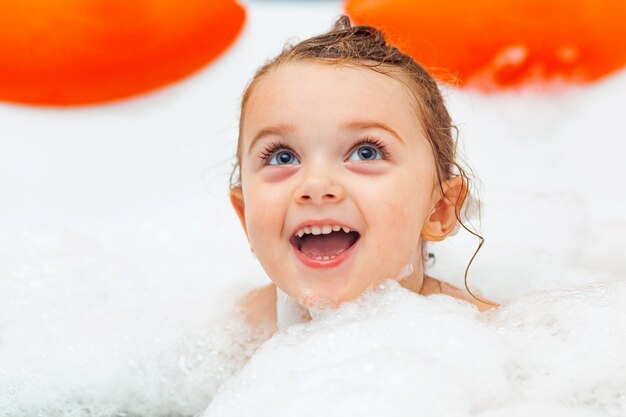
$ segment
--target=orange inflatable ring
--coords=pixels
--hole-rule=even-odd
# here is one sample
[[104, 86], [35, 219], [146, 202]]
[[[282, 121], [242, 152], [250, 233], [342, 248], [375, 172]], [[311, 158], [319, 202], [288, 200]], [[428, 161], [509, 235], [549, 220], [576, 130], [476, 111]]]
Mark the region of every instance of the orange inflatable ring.
[[203, 66], [224, 51], [234, 40], [242, 28], [245, 18], [245, 10], [232, 0], [0, 0], [0, 100], [41, 105], [77, 105], [115, 100], [145, 92], [182, 78]]
[[461, 85], [478, 87], [484, 90], [493, 90], [523, 84], [559, 80], [582, 82], [596, 80], [621, 68], [626, 64], [626, 1], [554, 0], [481, 0], [477, 1], [457, 0], [436, 1], [430, 0], [346, 0], [345, 9], [354, 24], [366, 24], [375, 26], [386, 32], [390, 40], [445, 80], [456, 79]]

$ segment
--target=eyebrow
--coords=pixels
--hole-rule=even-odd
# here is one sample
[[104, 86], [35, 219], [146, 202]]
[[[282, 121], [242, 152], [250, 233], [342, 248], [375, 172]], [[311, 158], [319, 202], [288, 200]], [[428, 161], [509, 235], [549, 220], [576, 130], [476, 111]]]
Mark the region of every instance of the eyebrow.
[[280, 124], [268, 127], [261, 130], [255, 135], [250, 144], [248, 153], [250, 153], [252, 149], [255, 144], [261, 137], [274, 134], [277, 135], [285, 135], [295, 130], [295, 126], [290, 124]]
[[[345, 123], [342, 127], [345, 130], [361, 130], [369, 128], [377, 128], [385, 130], [401, 142], [405, 142], [399, 134], [387, 125], [381, 122], [370, 120], [357, 120]], [[251, 142], [249, 148], [249, 152], [251, 151], [255, 143], [262, 137], [268, 135], [285, 135], [295, 130], [295, 126], [291, 124], [277, 124], [260, 130], [254, 137]]]
[[344, 129], [353, 130], [360, 130], [370, 128], [377, 128], [385, 130], [397, 139], [402, 143], [404, 143], [404, 141], [400, 135], [390, 127], [384, 123], [376, 121], [364, 120], [359, 121], [352, 121], [345, 124], [343, 126]]

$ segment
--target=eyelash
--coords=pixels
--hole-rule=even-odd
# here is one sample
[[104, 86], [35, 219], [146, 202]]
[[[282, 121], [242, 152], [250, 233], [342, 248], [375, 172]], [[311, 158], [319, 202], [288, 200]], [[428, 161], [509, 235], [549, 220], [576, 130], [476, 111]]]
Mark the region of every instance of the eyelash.
[[264, 165], [268, 165], [271, 158], [274, 154], [280, 150], [290, 150], [289, 146], [282, 142], [276, 142], [276, 141], [269, 144], [263, 151], [259, 157], [263, 161]]
[[[368, 145], [375, 147], [380, 153], [383, 160], [388, 159], [389, 155], [389, 152], [386, 147], [379, 139], [372, 137], [365, 137], [354, 144], [351, 149], [349, 155], [356, 150], [359, 146]], [[263, 161], [264, 165], [268, 165], [271, 158], [274, 154], [280, 150], [287, 150], [292, 151], [290, 147], [286, 144], [284, 142], [274, 141], [267, 146], [263, 151], [259, 157]]]
[[366, 145], [370, 145], [376, 148], [380, 153], [383, 160], [388, 159], [389, 155], [389, 152], [386, 147], [379, 139], [372, 137], [365, 137], [354, 144], [351, 149], [350, 154], [360, 146]]

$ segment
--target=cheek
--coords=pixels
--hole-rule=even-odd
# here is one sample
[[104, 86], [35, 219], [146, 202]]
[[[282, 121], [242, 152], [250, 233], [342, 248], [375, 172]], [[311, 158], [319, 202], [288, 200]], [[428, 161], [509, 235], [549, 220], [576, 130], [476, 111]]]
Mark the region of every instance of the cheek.
[[376, 245], [378, 250], [386, 250], [390, 248], [411, 250], [418, 242], [424, 219], [427, 214], [430, 191], [416, 181], [408, 181], [406, 177], [394, 178], [389, 184], [378, 184], [367, 197], [367, 207], [362, 207], [372, 230], [376, 230], [378, 236]]
[[381, 204], [382, 208], [381, 213], [382, 217], [381, 222], [384, 226], [383, 231], [384, 244], [394, 248], [396, 250], [407, 247], [411, 247], [416, 244], [421, 230], [415, 206], [408, 201], [404, 200], [396, 200]]
[[409, 219], [416, 219], [430, 195], [430, 190], [426, 190], [424, 186], [417, 181], [410, 178], [407, 174], [395, 176], [387, 179], [387, 181], [376, 184], [369, 194], [368, 198], [371, 206], [376, 207], [376, 211], [390, 222], [404, 222]]
[[256, 252], [266, 247], [265, 242], [280, 236], [287, 205], [284, 193], [280, 193], [275, 187], [251, 184], [244, 197], [246, 202], [246, 220], [249, 237], [251, 243]]

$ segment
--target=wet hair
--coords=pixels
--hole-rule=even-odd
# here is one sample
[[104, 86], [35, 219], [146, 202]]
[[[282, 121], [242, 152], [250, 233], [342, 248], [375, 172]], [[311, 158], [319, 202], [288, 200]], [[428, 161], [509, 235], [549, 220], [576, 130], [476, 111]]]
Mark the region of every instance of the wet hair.
[[[349, 17], [341, 14], [329, 32], [302, 41], [294, 45], [287, 44], [279, 55], [269, 60], [259, 68], [246, 87], [242, 96], [237, 149], [237, 160], [231, 174], [230, 183], [231, 190], [241, 188], [241, 164], [242, 128], [247, 103], [256, 84], [267, 74], [281, 65], [303, 62], [359, 68], [367, 68], [400, 81], [408, 87], [416, 107], [423, 132], [430, 144], [435, 162], [438, 185], [443, 196], [442, 179], [448, 179], [458, 175], [462, 178], [462, 192], [454, 213], [458, 221], [455, 231], [460, 226], [480, 239], [479, 245], [467, 266], [464, 280], [466, 289], [476, 299], [491, 304], [473, 294], [467, 283], [467, 273], [470, 265], [484, 242], [484, 238], [466, 227], [461, 218], [462, 214], [468, 219], [468, 208], [477, 209], [480, 218], [480, 201], [472, 196], [472, 183], [467, 173], [472, 171], [468, 168], [463, 168], [457, 161], [457, 145], [458, 129], [453, 123], [445, 105], [438, 84], [425, 68], [395, 46], [386, 41], [384, 33], [375, 27], [364, 25], [352, 26]], [[434, 261], [434, 255], [428, 252], [422, 238], [423, 261]]]

